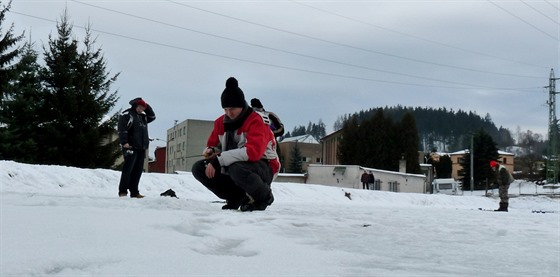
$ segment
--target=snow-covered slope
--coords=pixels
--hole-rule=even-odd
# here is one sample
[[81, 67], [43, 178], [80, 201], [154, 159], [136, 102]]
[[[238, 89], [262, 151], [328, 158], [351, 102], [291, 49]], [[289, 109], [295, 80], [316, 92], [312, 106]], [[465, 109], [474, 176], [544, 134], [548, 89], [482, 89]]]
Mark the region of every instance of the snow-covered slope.
[[[558, 201], [547, 197], [512, 197], [509, 213], [481, 212], [478, 208], [493, 209], [497, 207], [498, 199], [470, 195], [458, 196], [411, 194], [356, 190], [305, 184], [272, 183], [276, 202], [265, 211], [248, 213], [221, 210], [221, 203], [189, 174], [143, 174], [140, 187], [145, 199], [117, 198], [117, 190], [120, 171], [23, 164], [0, 160], [0, 276], [61, 275], [191, 276], [196, 275], [229, 276], [459, 276], [558, 276], [560, 272], [560, 208]], [[171, 187], [180, 198], [159, 197], [160, 193]], [[536, 208], [557, 213], [536, 214], [530, 212]], [[349, 191], [352, 201], [344, 196]], [[521, 189], [514, 185], [510, 190]]]

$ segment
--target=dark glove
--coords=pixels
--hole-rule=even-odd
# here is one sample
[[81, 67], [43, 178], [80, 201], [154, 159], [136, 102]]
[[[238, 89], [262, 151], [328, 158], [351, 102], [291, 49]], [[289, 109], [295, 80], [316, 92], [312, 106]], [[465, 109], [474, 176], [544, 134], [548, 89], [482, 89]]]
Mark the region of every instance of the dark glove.
[[220, 163], [216, 155], [214, 158], [210, 159], [208, 163], [213, 165], [212, 166], [217, 170], [221, 168], [221, 167]]
[[155, 114], [152, 108], [148, 103], [147, 106], [144, 112], [146, 113], [146, 115], [150, 116], [154, 116]]

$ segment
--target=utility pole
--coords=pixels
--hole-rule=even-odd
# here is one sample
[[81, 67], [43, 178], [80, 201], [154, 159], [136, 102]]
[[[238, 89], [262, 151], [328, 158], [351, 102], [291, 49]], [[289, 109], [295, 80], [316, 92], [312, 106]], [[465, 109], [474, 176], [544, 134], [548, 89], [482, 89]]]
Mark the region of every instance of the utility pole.
[[546, 179], [548, 184], [556, 184], [558, 181], [558, 162], [557, 139], [558, 127], [556, 115], [556, 94], [559, 93], [555, 91], [555, 82], [560, 78], [555, 78], [553, 69], [551, 69], [549, 81], [549, 98], [548, 102], [549, 108], [548, 135], [548, 146], [547, 155], [548, 157], [546, 167]]
[[474, 136], [475, 135], [471, 134], [471, 141], [470, 160], [470, 186], [471, 194], [472, 196], [474, 185], [474, 145]]

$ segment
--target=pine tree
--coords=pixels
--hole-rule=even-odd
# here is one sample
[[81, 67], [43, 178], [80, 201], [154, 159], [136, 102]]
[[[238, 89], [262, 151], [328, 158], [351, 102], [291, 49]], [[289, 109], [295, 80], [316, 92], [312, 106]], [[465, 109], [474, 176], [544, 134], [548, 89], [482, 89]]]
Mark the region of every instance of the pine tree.
[[[11, 1], [9, 1], [7, 5], [0, 7], [0, 97], [0, 108], [6, 96], [10, 92], [9, 85], [15, 76], [15, 66], [17, 58], [20, 56], [21, 48], [16, 45], [23, 38], [23, 34], [16, 37], [13, 32], [14, 26], [13, 24], [9, 27], [5, 34], [2, 32], [2, 28], [5, 17], [11, 6]], [[0, 6], [2, 3], [0, 0]]]
[[373, 147], [372, 152], [368, 151], [368, 154], [373, 162], [369, 165], [374, 168], [389, 170], [394, 171], [398, 171], [398, 160], [400, 159], [402, 152], [398, 146], [398, 138], [396, 135], [395, 126], [392, 120], [386, 117], [383, 109], [378, 109], [373, 116], [371, 120], [372, 122], [371, 127], [367, 127], [372, 129], [372, 134], [368, 140], [369, 147]]
[[42, 105], [40, 80], [39, 76], [40, 66], [37, 61], [38, 57], [38, 53], [34, 50], [33, 43], [30, 42], [25, 44], [22, 50], [21, 60], [16, 67], [17, 74], [11, 84], [11, 92], [4, 104], [5, 109], [3, 111], [6, 116], [6, 129], [10, 139], [9, 147], [3, 151], [4, 158], [20, 162], [33, 163], [37, 163], [37, 157], [42, 154], [39, 151], [39, 146], [41, 142], [37, 141], [39, 138], [38, 131], [41, 121], [38, 111]]
[[[292, 132], [291, 133], [291, 137], [295, 137], [303, 135], [307, 134], [306, 133], [306, 128], [303, 126], [297, 126], [295, 127], [294, 127]], [[286, 137], [288, 137], [287, 135]]]
[[[494, 177], [492, 170], [489, 165], [490, 160], [497, 160], [499, 156], [498, 154], [498, 150], [494, 141], [491, 136], [482, 129], [473, 134], [473, 142], [474, 146], [473, 167], [474, 173], [473, 177], [474, 181], [473, 189], [477, 190], [486, 189], [486, 181], [492, 181]], [[463, 186], [463, 190], [470, 190], [470, 178], [471, 152], [465, 154], [460, 162], [463, 169], [461, 174]]]
[[444, 156], [440, 156], [439, 161], [433, 163], [435, 170], [436, 174], [436, 178], [451, 178], [452, 176], [452, 161], [449, 155], [442, 155]]
[[326, 136], [325, 124], [323, 123], [321, 119], [319, 119], [319, 123], [317, 124], [309, 122], [308, 126], [306, 130], [306, 134], [310, 134], [311, 135], [318, 141], [319, 141], [325, 136]]
[[13, 79], [17, 76], [16, 70], [17, 60], [20, 56], [21, 48], [16, 44], [23, 38], [23, 34], [18, 36], [14, 35], [13, 31], [14, 25], [12, 24], [4, 34], [3, 31], [3, 26], [6, 14], [10, 10], [11, 2], [10, 0], [7, 5], [3, 6], [0, 0], [0, 159], [7, 159], [10, 151], [14, 147], [12, 143], [14, 139], [8, 128], [9, 126], [7, 121], [9, 121], [5, 103], [7, 101], [12, 97], [13, 89], [9, 86], [13, 83]]
[[534, 134], [530, 129], [525, 132], [519, 131], [519, 146], [524, 148], [527, 151], [515, 159], [515, 171], [521, 171], [525, 172], [525, 177], [529, 180], [539, 180], [541, 177], [539, 173], [538, 166], [538, 162], [542, 161], [542, 156], [546, 153], [544, 149], [545, 148], [545, 144], [541, 135], [539, 134]]
[[406, 112], [403, 117], [398, 127], [398, 131], [396, 135], [398, 136], [398, 140], [401, 151], [404, 155], [406, 162], [406, 172], [409, 173], [417, 174], [421, 173], [418, 156], [419, 147], [419, 139], [418, 132], [416, 128], [416, 122], [414, 117], [411, 112]]
[[58, 35], [56, 39], [50, 36], [48, 46], [44, 53], [46, 66], [42, 73], [41, 77], [45, 85], [45, 108], [40, 115], [47, 119], [42, 126], [42, 138], [45, 144], [45, 151], [42, 162], [46, 163], [66, 165], [88, 168], [98, 167], [103, 168], [110, 168], [118, 156], [118, 142], [114, 139], [110, 139], [113, 135], [118, 117], [118, 112], [106, 118], [118, 99], [116, 92], [110, 92], [110, 87], [119, 74], [110, 77], [106, 70], [106, 63], [100, 49], [94, 50], [95, 41], [91, 36], [90, 27], [86, 28], [86, 36], [83, 42], [84, 50], [80, 53], [78, 40], [72, 38], [72, 27], [65, 12], [57, 26]]
[[341, 164], [357, 164], [355, 158], [355, 154], [357, 150], [356, 143], [358, 143], [357, 137], [359, 132], [358, 120], [356, 116], [353, 116], [343, 124], [341, 139], [337, 148], [338, 151], [337, 156]]
[[291, 151], [291, 158], [288, 169], [288, 173], [303, 173], [303, 169], [302, 156], [298, 145], [296, 141], [296, 143], [294, 146]]

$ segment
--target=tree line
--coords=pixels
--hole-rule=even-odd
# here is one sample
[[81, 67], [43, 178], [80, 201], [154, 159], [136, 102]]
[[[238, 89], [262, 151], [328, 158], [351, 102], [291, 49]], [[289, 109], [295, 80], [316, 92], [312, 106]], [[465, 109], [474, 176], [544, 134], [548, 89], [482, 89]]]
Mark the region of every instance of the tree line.
[[291, 137], [295, 137], [305, 135], [310, 135], [319, 142], [323, 137], [327, 136], [326, 135], [326, 126], [323, 122], [320, 118], [318, 123], [315, 123], [309, 122], [306, 128], [304, 125], [296, 126], [295, 126], [291, 132], [287, 132], [281, 139]]
[[39, 53], [34, 42], [24, 42], [25, 34], [15, 35], [13, 23], [6, 30], [5, 17], [10, 8], [11, 0], [7, 5], [0, 8], [0, 158], [28, 163], [52, 164], [91, 168], [111, 168], [120, 154], [115, 129], [119, 113], [109, 114], [118, 100], [117, 91], [111, 91], [111, 85], [116, 81], [119, 74], [110, 74], [107, 69], [107, 63], [100, 49], [95, 47], [95, 40], [88, 26], [84, 39], [81, 42], [74, 38], [73, 28], [65, 11], [56, 25], [57, 35], [50, 35], [47, 44], [42, 46], [43, 52], [43, 63], [39, 63]]
[[451, 109], [440, 108], [407, 107], [399, 106], [394, 107], [372, 108], [368, 110], [363, 110], [353, 114], [349, 114], [338, 117], [334, 124], [334, 129], [338, 130], [342, 129], [344, 122], [355, 116], [359, 123], [369, 118], [379, 110], [382, 109], [385, 116], [396, 121], [401, 120], [405, 114], [410, 113], [416, 120], [416, 127], [418, 131], [419, 143], [420, 149], [426, 152], [431, 151], [435, 149], [439, 151], [452, 152], [468, 148], [470, 144], [470, 139], [474, 131], [481, 129], [488, 133], [495, 141], [499, 147], [504, 147], [514, 145], [514, 141], [509, 130], [502, 127], [497, 128], [488, 113], [484, 118], [471, 111], [467, 112], [461, 110], [455, 111]]
[[418, 155], [418, 133], [414, 116], [410, 113], [406, 113], [400, 121], [396, 122], [391, 118], [385, 115], [384, 109], [378, 109], [371, 117], [360, 121], [357, 115], [350, 117], [344, 124], [342, 128], [342, 137], [338, 147], [338, 151], [337, 155], [341, 164], [351, 164], [380, 169], [395, 171], [399, 171], [399, 160], [406, 160], [406, 173], [420, 173], [420, 169]]
[[[378, 109], [371, 117], [359, 122], [358, 116], [353, 116], [345, 122], [341, 130], [342, 134], [337, 154], [341, 164], [354, 164], [379, 169], [394, 171], [399, 171], [400, 161], [406, 161], [406, 173], [421, 174], [418, 147], [418, 133], [416, 121], [411, 112], [405, 113], [400, 121], [396, 121], [385, 115], [385, 109]], [[469, 190], [471, 182], [471, 151], [474, 152], [472, 164], [473, 168], [473, 188], [477, 190], [485, 189], [488, 184], [494, 182], [495, 177], [488, 163], [499, 158], [497, 145], [492, 138], [484, 129], [480, 128], [472, 134], [472, 145], [459, 162], [463, 169], [459, 174], [464, 190]], [[425, 163], [432, 164], [435, 178], [450, 178], [452, 174], [452, 161], [448, 155], [441, 156], [436, 160], [433, 153], [427, 153], [424, 159]]]

